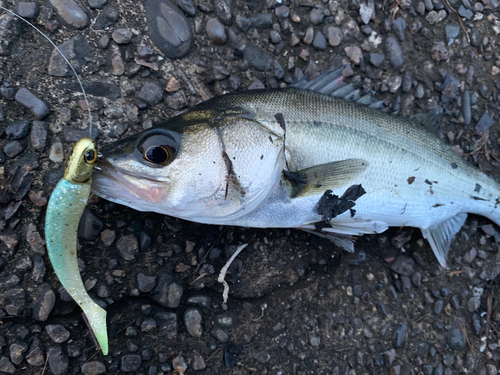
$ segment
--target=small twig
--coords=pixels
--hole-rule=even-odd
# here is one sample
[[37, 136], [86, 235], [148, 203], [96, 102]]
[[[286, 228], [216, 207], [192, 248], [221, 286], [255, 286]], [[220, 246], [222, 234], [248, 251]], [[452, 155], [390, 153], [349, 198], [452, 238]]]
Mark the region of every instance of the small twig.
[[475, 352], [471, 344], [469, 339], [464, 325], [460, 321], [460, 327], [465, 337], [470, 350], [473, 356], [475, 356]]
[[446, 4], [456, 15], [459, 21], [460, 25], [464, 32], [466, 36], [468, 43], [470, 43], [470, 38], [467, 31], [464, 26], [460, 16], [456, 10], [451, 6], [448, 0], [444, 0]]
[[216, 351], [209, 356], [205, 362], [208, 363], [215, 355], [219, 353], [222, 349], [220, 346]]
[[189, 284], [192, 285], [199, 280], [205, 277], [206, 275], [207, 277], [207, 273], [203, 273], [200, 275]]
[[422, 320], [430, 315], [430, 313], [427, 313], [423, 315], [414, 320], [414, 323], [416, 323], [420, 321], [421, 320]]
[[45, 362], [41, 375], [44, 375], [47, 365], [48, 361], [48, 352], [46, 358]]
[[257, 318], [252, 320], [255, 322], [259, 320], [263, 317], [265, 309], [267, 308], [267, 304], [265, 303], [261, 305], [261, 315]]

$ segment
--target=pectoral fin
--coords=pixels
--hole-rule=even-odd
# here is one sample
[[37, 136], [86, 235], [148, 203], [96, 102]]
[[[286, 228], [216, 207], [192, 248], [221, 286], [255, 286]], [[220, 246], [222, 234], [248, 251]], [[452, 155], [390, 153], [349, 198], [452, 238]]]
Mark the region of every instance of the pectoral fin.
[[[365, 171], [368, 165], [368, 161], [361, 159], [347, 159], [345, 160], [328, 163], [308, 168], [293, 173], [301, 178], [292, 182], [293, 188], [291, 198], [302, 197], [319, 194], [323, 194], [326, 190], [333, 189], [349, 184], [363, 172]], [[298, 181], [305, 181], [305, 183], [296, 182]]]
[[421, 229], [423, 237], [428, 240], [435, 255], [443, 268], [447, 268], [446, 261], [447, 254], [452, 240], [455, 235], [462, 227], [467, 217], [467, 213], [459, 213], [459, 214], [433, 227], [426, 229]]

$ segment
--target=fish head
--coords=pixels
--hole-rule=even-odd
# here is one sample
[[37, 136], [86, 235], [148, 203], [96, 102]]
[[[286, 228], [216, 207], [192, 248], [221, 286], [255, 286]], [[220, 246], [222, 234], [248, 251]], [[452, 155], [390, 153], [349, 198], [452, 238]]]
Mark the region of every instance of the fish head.
[[100, 150], [102, 157], [98, 162], [93, 178], [93, 190], [97, 195], [114, 202], [128, 206], [140, 211], [150, 211], [198, 222], [216, 224], [229, 223], [262, 205], [279, 182], [284, 163], [284, 147], [282, 134], [274, 134], [259, 123], [252, 120], [235, 116], [211, 117], [204, 115], [195, 116], [189, 113], [175, 117], [155, 128], [147, 130], [137, 135], [109, 145]]

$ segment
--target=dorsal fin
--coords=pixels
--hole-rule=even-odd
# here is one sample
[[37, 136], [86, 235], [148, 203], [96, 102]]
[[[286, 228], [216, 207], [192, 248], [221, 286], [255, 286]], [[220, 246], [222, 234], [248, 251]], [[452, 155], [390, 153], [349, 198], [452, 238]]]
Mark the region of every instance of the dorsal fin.
[[361, 89], [361, 85], [357, 82], [346, 83], [342, 73], [346, 67], [345, 65], [337, 69], [326, 72], [307, 82], [307, 76], [302, 77], [299, 81], [295, 82], [291, 86], [301, 90], [309, 90], [320, 94], [337, 97], [349, 101], [375, 108], [384, 108], [383, 101], [377, 101], [371, 97], [370, 93], [364, 93]]

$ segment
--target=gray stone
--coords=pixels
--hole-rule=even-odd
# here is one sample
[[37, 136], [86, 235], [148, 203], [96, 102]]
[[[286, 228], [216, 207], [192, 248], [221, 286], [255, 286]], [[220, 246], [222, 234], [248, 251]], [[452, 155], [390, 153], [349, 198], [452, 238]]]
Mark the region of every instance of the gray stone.
[[158, 276], [147, 276], [142, 273], [137, 274], [138, 288], [141, 292], [146, 293], [150, 292], [156, 285], [157, 277]]
[[190, 308], [185, 311], [184, 316], [184, 322], [186, 326], [188, 332], [191, 336], [196, 337], [201, 337], [203, 331], [202, 326], [202, 317], [200, 313], [196, 308]]
[[39, 8], [38, 4], [34, 2], [29, 2], [21, 1], [16, 4], [16, 13], [20, 16], [26, 19], [31, 19], [35, 18], [36, 15], [39, 9]]
[[15, 343], [10, 345], [9, 349], [10, 357], [11, 361], [16, 365], [20, 364], [24, 358], [24, 354], [27, 350], [28, 349], [27, 345], [23, 343], [24, 344], [22, 344]]
[[141, 366], [142, 362], [142, 358], [138, 355], [124, 355], [121, 359], [120, 366], [120, 370], [123, 372], [134, 372], [138, 370]]
[[464, 349], [466, 345], [466, 338], [459, 324], [457, 323], [450, 328], [446, 334], [446, 341], [450, 349], [456, 351]]
[[183, 294], [184, 288], [179, 284], [174, 281], [172, 275], [165, 273], [160, 273], [158, 276], [158, 281], [156, 286], [152, 293], [153, 295], [153, 299], [161, 305], [165, 307], [172, 308], [177, 308], [179, 305]]
[[32, 92], [25, 88], [20, 88], [17, 92], [15, 96], [15, 100], [19, 103], [31, 110], [31, 111], [38, 119], [42, 119], [46, 117], [50, 112], [48, 104], [33, 94]]
[[402, 49], [396, 38], [390, 36], [385, 39], [384, 47], [384, 51], [388, 58], [391, 65], [394, 69], [399, 70], [402, 66], [404, 62], [404, 57]]
[[105, 364], [99, 361], [91, 361], [83, 364], [81, 370], [83, 374], [88, 375], [98, 375], [106, 373], [106, 368]]
[[9, 124], [5, 130], [6, 135], [11, 139], [19, 139], [23, 138], [27, 135], [28, 135], [30, 127], [29, 125], [29, 121], [25, 120], [17, 120], [19, 121], [14, 121]]
[[68, 340], [70, 336], [69, 330], [68, 332], [65, 327], [59, 324], [52, 324], [46, 326], [45, 329], [50, 338], [57, 344], [62, 343]]
[[[94, 53], [93, 47], [89, 44], [83, 35], [78, 35], [74, 37], [58, 46], [61, 51], [67, 58], [77, 73], [81, 73], [84, 66], [87, 60], [92, 58]], [[64, 59], [56, 49], [54, 49], [51, 55], [48, 69], [49, 75], [64, 77], [73, 77], [73, 72]], [[79, 92], [80, 88], [75, 82], [74, 85]]]
[[150, 106], [154, 106], [161, 102], [163, 97], [164, 89], [159, 83], [155, 81], [146, 82], [141, 89], [138, 95], [138, 98], [144, 101], [150, 105]]
[[395, 272], [401, 275], [408, 276], [412, 276], [410, 275], [414, 272], [414, 268], [415, 262], [412, 257], [411, 259], [409, 256], [404, 255], [400, 255], [390, 264], [390, 268]]
[[126, 44], [130, 43], [133, 37], [133, 33], [129, 30], [127, 29], [121, 28], [114, 31], [113, 30], [112, 36], [113, 40], [118, 44]]
[[206, 25], [206, 32], [210, 40], [216, 45], [220, 46], [226, 43], [227, 39], [227, 35], [226, 34], [223, 26], [217, 19], [213, 18], [209, 19]]
[[267, 71], [271, 70], [273, 62], [273, 58], [266, 52], [260, 48], [250, 43], [246, 45], [244, 56], [248, 60], [249, 64], [259, 71]]
[[385, 57], [383, 54], [379, 53], [370, 53], [370, 64], [371, 64], [375, 67], [380, 67], [385, 59]]
[[190, 25], [183, 13], [178, 8], [178, 7], [168, 0], [147, 0], [144, 5], [148, 22], [148, 28], [150, 37], [153, 42], [169, 59], [177, 59], [187, 55], [191, 47], [193, 37]]
[[95, 22], [93, 26], [93, 30], [103, 30], [108, 27], [109, 27], [118, 21], [119, 17], [119, 13], [117, 8], [111, 5], [106, 5], [101, 12]]
[[48, 132], [48, 124], [44, 122], [40, 121], [33, 121], [31, 131], [31, 143], [32, 147], [36, 150], [40, 150], [40, 151], [45, 149]]
[[58, 347], [53, 347], [49, 348], [48, 355], [48, 360], [49, 366], [54, 375], [67, 375], [69, 368], [69, 360], [67, 356], [63, 352], [61, 346], [56, 346]]
[[78, 232], [78, 237], [89, 241], [93, 241], [97, 239], [100, 235], [100, 234], [104, 227], [104, 223], [89, 209], [85, 208], [79, 223]]
[[494, 121], [491, 117], [486, 111], [476, 125], [475, 128], [477, 132], [484, 132], [490, 128], [494, 123]]
[[6, 356], [1, 356], [0, 359], [0, 372], [9, 374], [13, 374], [16, 372], [16, 368], [15, 367]]
[[74, 28], [78, 29], [82, 29], [86, 27], [89, 23], [89, 19], [87, 15], [83, 9], [79, 5], [76, 1], [72, 0], [49, 0], [51, 4], [56, 10], [58, 14], [67, 25]]
[[55, 294], [48, 284], [43, 284], [38, 290], [35, 296], [35, 300], [33, 308], [33, 319], [37, 321], [46, 321], [52, 310], [54, 306], [56, 298]]
[[126, 235], [119, 238], [117, 242], [116, 246], [120, 254], [125, 261], [130, 261], [135, 259], [139, 252], [139, 248], [138, 241], [135, 235], [131, 234], [130, 235]]
[[215, 12], [217, 16], [225, 25], [230, 26], [232, 22], [232, 9], [231, 5], [233, 0], [218, 0], [214, 2], [215, 10]]
[[183, 108], [187, 105], [187, 100], [185, 94], [183, 90], [180, 90], [168, 96], [167, 95], [166, 101], [167, 107], [172, 109], [179, 110]]

